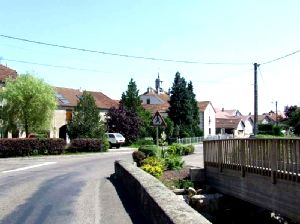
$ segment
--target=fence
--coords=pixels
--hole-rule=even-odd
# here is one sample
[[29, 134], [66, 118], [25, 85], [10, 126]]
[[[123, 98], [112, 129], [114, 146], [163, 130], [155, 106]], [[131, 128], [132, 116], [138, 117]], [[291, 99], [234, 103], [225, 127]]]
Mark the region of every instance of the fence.
[[184, 144], [197, 144], [202, 143], [204, 138], [202, 137], [193, 137], [189, 138], [177, 138], [177, 143]]
[[272, 178], [274, 184], [277, 178], [296, 182], [300, 182], [300, 139], [228, 139], [226, 140], [217, 140], [205, 141], [203, 142], [204, 150], [204, 162], [205, 166], [212, 166], [220, 168], [219, 169], [221, 173], [223, 169], [231, 169], [240, 171], [242, 176], [245, 176], [245, 173], [255, 173], [261, 175], [273, 177]]
[[205, 140], [213, 140], [228, 139], [232, 139], [233, 137], [233, 135], [231, 134], [221, 134], [217, 135], [210, 135], [205, 138], [203, 137], [199, 137], [183, 138], [177, 138], [176, 142], [182, 144], [197, 144], [201, 143]]

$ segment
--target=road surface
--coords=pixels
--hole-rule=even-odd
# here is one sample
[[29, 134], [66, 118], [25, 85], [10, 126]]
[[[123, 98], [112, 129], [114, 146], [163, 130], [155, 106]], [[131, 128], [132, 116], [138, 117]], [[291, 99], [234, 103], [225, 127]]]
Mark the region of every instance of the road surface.
[[74, 224], [79, 223], [90, 224], [112, 224], [145, 223], [142, 216], [132, 202], [114, 180], [111, 176], [114, 172], [114, 161], [119, 159], [131, 161], [131, 149], [120, 149], [113, 152], [86, 154], [80, 155], [37, 157], [0, 159], [0, 224], [32, 224], [53, 223]]

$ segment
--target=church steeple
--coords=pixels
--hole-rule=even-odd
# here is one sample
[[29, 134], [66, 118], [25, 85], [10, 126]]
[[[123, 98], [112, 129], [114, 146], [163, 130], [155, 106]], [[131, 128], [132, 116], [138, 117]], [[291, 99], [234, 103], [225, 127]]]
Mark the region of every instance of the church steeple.
[[161, 88], [162, 81], [160, 79], [159, 74], [158, 72], [158, 76], [156, 80], [155, 81], [155, 88], [158, 94], [164, 90]]

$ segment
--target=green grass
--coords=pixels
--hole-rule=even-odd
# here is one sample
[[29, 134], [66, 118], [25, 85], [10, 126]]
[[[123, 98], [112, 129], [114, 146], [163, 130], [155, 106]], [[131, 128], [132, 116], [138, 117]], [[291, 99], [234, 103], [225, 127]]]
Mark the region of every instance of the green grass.
[[258, 134], [260, 135], [256, 135], [256, 138], [273, 138], [288, 139], [292, 138], [295, 139], [299, 139], [299, 137], [291, 136], [281, 136], [267, 135], [262, 135]]

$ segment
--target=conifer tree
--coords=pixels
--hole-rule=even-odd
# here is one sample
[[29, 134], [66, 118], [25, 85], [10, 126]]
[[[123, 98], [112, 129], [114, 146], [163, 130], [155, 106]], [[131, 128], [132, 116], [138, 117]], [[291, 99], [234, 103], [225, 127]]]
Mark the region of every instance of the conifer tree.
[[75, 108], [73, 116], [72, 121], [68, 123], [67, 127], [67, 131], [70, 139], [81, 138], [103, 138], [104, 134], [104, 124], [100, 119], [100, 115], [94, 99], [92, 95], [88, 92], [84, 91], [78, 102], [77, 106]]
[[175, 75], [174, 82], [171, 91], [170, 101], [169, 102], [170, 106], [168, 110], [168, 114], [169, 118], [173, 121], [174, 125], [174, 135], [178, 137], [184, 137], [195, 136], [199, 129], [198, 124], [199, 126], [199, 112], [196, 99], [195, 100], [195, 95], [193, 91], [193, 86], [191, 81], [187, 86], [187, 83], [183, 77], [182, 78], [178, 71]]

